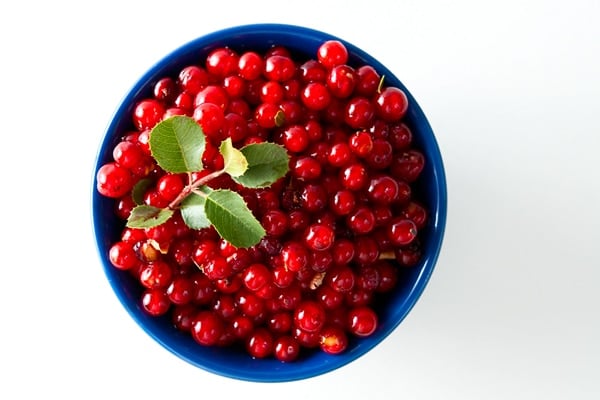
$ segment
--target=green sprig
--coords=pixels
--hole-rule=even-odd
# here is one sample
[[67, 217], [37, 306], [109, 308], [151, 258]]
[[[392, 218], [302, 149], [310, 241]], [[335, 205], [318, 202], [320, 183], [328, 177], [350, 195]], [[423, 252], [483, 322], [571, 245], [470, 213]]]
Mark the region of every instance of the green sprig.
[[257, 244], [265, 236], [265, 231], [239, 194], [230, 190], [213, 190], [207, 184], [213, 179], [223, 174], [228, 174], [236, 182], [245, 187], [252, 188], [260, 188], [267, 187], [286, 175], [289, 169], [289, 156], [282, 146], [270, 142], [250, 144], [240, 149], [235, 148], [230, 138], [223, 141], [218, 149], [224, 160], [224, 168], [194, 180], [192, 172], [203, 171], [202, 156], [205, 149], [206, 139], [201, 127], [195, 120], [186, 116], [173, 116], [162, 121], [154, 127], [150, 133], [149, 143], [152, 156], [160, 167], [168, 173], [188, 173], [189, 181], [183, 190], [167, 208], [159, 208], [141, 204], [142, 192], [150, 186], [147, 180], [143, 180], [135, 189], [135, 201], [137, 205], [132, 211], [127, 221], [127, 226], [131, 228], [149, 228], [164, 224], [178, 208], [186, 225], [193, 229], [201, 229], [213, 226], [220, 236], [236, 247], [250, 247]]

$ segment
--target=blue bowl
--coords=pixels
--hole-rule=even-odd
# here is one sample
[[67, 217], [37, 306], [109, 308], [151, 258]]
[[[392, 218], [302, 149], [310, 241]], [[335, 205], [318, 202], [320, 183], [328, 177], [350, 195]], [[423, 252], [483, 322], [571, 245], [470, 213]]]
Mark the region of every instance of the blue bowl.
[[[202, 36], [182, 46], [166, 56], [146, 72], [125, 96], [109, 124], [98, 151], [92, 185], [92, 208], [93, 230], [101, 263], [109, 283], [125, 309], [143, 330], [167, 350], [196, 367], [223, 376], [240, 380], [262, 382], [280, 382], [304, 379], [320, 375], [339, 368], [356, 360], [379, 344], [395, 330], [411, 310], [425, 289], [433, 271], [441, 249], [447, 215], [447, 191], [443, 161], [433, 132], [424, 113], [408, 90], [394, 74], [369, 54], [344, 40], [327, 33], [303, 27], [279, 24], [254, 24], [228, 28]], [[151, 96], [155, 82], [165, 76], [175, 76], [182, 67], [196, 63], [217, 47], [228, 46], [237, 50], [265, 50], [274, 45], [283, 45], [299, 55], [314, 58], [319, 45], [330, 39], [341, 40], [349, 50], [349, 64], [354, 65], [367, 63], [375, 67], [381, 75], [385, 75], [387, 84], [401, 88], [406, 92], [410, 105], [404, 121], [412, 131], [414, 146], [422, 151], [427, 159], [416, 189], [430, 213], [428, 226], [420, 233], [424, 247], [422, 260], [416, 267], [402, 270], [398, 288], [385, 299], [385, 305], [379, 310], [379, 328], [372, 336], [362, 339], [351, 338], [347, 351], [333, 357], [317, 350], [293, 362], [285, 363], [272, 359], [253, 359], [244, 352], [231, 349], [199, 346], [189, 335], [176, 330], [172, 325], [169, 317], [150, 317], [142, 309], [139, 302], [141, 290], [130, 274], [116, 269], [109, 263], [108, 252], [111, 244], [118, 240], [124, 223], [114, 215], [114, 201], [99, 194], [96, 190], [95, 173], [103, 164], [112, 160], [112, 150], [124, 133], [132, 129], [131, 115], [135, 104], [142, 99]]]

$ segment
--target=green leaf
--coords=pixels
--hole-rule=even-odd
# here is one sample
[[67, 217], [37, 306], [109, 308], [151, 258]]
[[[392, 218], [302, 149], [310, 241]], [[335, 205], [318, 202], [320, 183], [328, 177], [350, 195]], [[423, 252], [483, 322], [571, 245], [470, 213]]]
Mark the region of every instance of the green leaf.
[[144, 196], [148, 188], [153, 184], [153, 180], [148, 178], [144, 178], [137, 182], [134, 186], [132, 190], [132, 199], [136, 205], [140, 205], [144, 204]]
[[163, 209], [146, 205], [137, 205], [132, 211], [127, 221], [127, 227], [134, 228], [151, 228], [160, 225], [168, 220], [173, 214], [173, 210], [169, 209]]
[[220, 152], [223, 157], [224, 161], [224, 169], [226, 173], [233, 177], [238, 177], [244, 174], [244, 173], [248, 168], [248, 163], [245, 157], [242, 152], [233, 146], [232, 141], [230, 137], [229, 137], [221, 143], [220, 148]]
[[205, 198], [205, 211], [206, 215], [221, 237], [229, 242], [236, 247], [241, 248], [246, 248], [256, 245], [264, 236], [266, 232], [259, 222], [254, 216], [247, 206], [242, 197], [237, 193], [230, 190], [214, 190]]
[[268, 187], [282, 177], [286, 175], [289, 169], [289, 156], [284, 147], [274, 143], [267, 142], [250, 144], [244, 147], [240, 150], [245, 157], [248, 163], [248, 169], [244, 174], [238, 177], [232, 177], [235, 181], [244, 186], [250, 188], [257, 188]]
[[152, 155], [160, 167], [166, 171], [175, 173], [190, 172], [195, 172], [203, 169], [202, 158], [205, 148], [205, 136], [200, 126], [193, 118], [185, 116], [173, 116], [162, 121], [155, 126], [150, 133], [149, 142], [150, 148]]
[[212, 224], [207, 217], [205, 211], [205, 197], [192, 192], [191, 194], [187, 196], [181, 204], [181, 208], [180, 209], [183, 220], [188, 227], [199, 230], [208, 227]]

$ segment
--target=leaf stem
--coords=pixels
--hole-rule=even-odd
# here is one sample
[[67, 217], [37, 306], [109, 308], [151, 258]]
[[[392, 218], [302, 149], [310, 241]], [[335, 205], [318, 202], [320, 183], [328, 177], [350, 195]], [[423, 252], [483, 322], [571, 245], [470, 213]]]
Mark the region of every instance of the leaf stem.
[[188, 173], [189, 178], [190, 182], [168, 206], [169, 209], [173, 209], [177, 208], [182, 201], [191, 193], [197, 189], [201, 186], [221, 175], [225, 173], [225, 169], [220, 169], [222, 170], [214, 171], [194, 181], [191, 173]]

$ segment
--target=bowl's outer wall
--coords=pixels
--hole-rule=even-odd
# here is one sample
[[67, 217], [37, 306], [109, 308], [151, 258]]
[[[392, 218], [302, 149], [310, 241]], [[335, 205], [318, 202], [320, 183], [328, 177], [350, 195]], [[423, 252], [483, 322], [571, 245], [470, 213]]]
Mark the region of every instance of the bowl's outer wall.
[[[367, 53], [342, 39], [326, 33], [302, 27], [278, 24], [256, 24], [229, 28], [200, 37], [175, 50], [156, 64], [135, 84], [117, 109], [103, 139], [96, 160], [92, 192], [92, 210], [93, 226], [100, 258], [111, 287], [127, 311], [146, 333], [174, 354], [194, 365], [222, 376], [251, 381], [289, 381], [312, 377], [338, 368], [358, 358], [388, 336], [408, 314], [425, 288], [440, 253], [446, 222], [447, 197], [445, 173], [439, 148], [429, 122], [410, 92], [394, 74]], [[131, 116], [136, 103], [146, 97], [151, 97], [154, 84], [165, 76], [177, 77], [178, 71], [189, 64], [202, 64], [211, 50], [225, 45], [239, 52], [246, 50], [262, 51], [274, 45], [285, 45], [296, 57], [315, 58], [318, 47], [327, 39], [341, 40], [347, 47], [350, 54], [349, 65], [372, 64], [385, 79], [387, 85], [398, 86], [406, 92], [410, 105], [404, 121], [413, 132], [414, 145], [426, 155], [426, 165], [416, 189], [417, 194], [432, 213], [423, 234], [425, 240], [424, 259], [418, 267], [403, 271], [400, 281], [401, 286], [387, 298], [393, 306], [381, 311], [378, 331], [371, 337], [359, 340], [351, 339], [349, 350], [342, 355], [333, 357], [316, 351], [293, 363], [284, 363], [270, 359], [256, 360], [249, 357], [242, 351], [198, 346], [189, 335], [178, 332], [172, 327], [167, 317], [157, 318], [147, 316], [139, 305], [140, 288], [130, 275], [111, 267], [107, 254], [111, 244], [119, 238], [123, 223], [114, 215], [114, 200], [102, 197], [96, 190], [95, 173], [101, 165], [112, 160], [112, 150], [125, 133], [133, 129]]]

